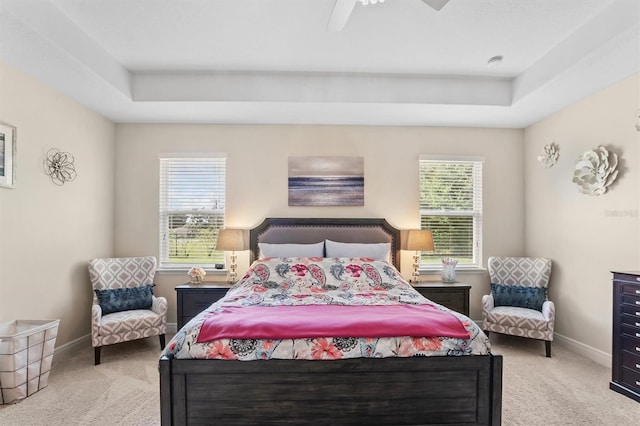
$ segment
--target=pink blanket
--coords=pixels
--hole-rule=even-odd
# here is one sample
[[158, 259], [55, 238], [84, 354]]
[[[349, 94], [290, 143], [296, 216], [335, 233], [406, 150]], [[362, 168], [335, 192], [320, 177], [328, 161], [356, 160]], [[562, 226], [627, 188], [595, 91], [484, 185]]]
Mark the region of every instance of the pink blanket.
[[468, 339], [469, 335], [457, 317], [447, 312], [442, 311], [430, 305], [375, 305], [355, 306], [333, 305], [298, 305], [294, 306], [273, 306], [223, 307], [222, 311], [212, 313], [203, 324], [196, 342], [201, 343], [223, 338], [254, 339], [286, 339], [328, 337], [393, 337], [397, 336], [426, 337], [433, 337], [437, 336]]

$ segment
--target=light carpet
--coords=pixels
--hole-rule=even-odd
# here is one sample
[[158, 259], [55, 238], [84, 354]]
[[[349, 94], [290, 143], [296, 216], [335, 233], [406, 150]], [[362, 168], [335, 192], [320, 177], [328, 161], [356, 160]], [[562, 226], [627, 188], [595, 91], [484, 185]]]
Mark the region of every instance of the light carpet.
[[[157, 337], [104, 347], [102, 351], [102, 365], [93, 366], [93, 351], [89, 342], [70, 351], [55, 355], [48, 387], [15, 404], [0, 406], [0, 425], [22, 426], [29, 425], [67, 426], [72, 425], [160, 425], [157, 360], [160, 354]], [[552, 345], [553, 358], [544, 357], [544, 343], [517, 337], [492, 334], [493, 352], [504, 355], [503, 400], [503, 426], [567, 425], [622, 426], [640, 425], [640, 404], [608, 389], [610, 369], [572, 352], [557, 344]]]

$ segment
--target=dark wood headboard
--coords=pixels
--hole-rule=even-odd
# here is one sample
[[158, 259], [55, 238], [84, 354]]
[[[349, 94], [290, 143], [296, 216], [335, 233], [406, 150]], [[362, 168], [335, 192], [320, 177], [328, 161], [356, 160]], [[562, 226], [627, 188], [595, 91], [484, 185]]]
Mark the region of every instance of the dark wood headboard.
[[259, 253], [258, 242], [273, 243], [314, 243], [329, 239], [335, 241], [349, 243], [376, 243], [387, 242], [391, 243], [391, 256], [392, 262], [396, 268], [400, 269], [400, 230], [389, 224], [385, 219], [377, 218], [267, 218], [259, 225], [249, 231], [250, 256], [250, 262], [254, 261]]

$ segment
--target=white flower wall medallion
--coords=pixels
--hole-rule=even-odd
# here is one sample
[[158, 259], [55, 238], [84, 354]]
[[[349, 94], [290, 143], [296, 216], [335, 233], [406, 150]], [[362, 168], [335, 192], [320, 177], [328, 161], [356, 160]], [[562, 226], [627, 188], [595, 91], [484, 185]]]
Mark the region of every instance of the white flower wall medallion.
[[554, 166], [557, 162], [559, 157], [559, 146], [555, 143], [551, 143], [546, 145], [545, 145], [543, 149], [543, 153], [536, 158], [545, 168], [550, 168]]
[[53, 183], [60, 186], [67, 182], [73, 181], [77, 176], [74, 163], [74, 156], [67, 152], [62, 152], [56, 148], [52, 148], [46, 153], [46, 157], [43, 163], [44, 172], [48, 175]]
[[577, 160], [572, 181], [578, 185], [579, 191], [584, 194], [596, 196], [604, 194], [608, 186], [612, 184], [618, 175], [618, 159], [616, 154], [608, 151], [602, 145], [591, 150], [584, 152]]

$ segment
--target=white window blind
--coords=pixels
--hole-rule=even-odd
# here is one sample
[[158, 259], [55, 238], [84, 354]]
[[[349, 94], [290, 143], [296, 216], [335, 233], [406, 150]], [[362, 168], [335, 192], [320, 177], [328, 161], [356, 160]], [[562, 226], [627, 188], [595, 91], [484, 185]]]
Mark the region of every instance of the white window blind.
[[458, 267], [481, 267], [482, 215], [482, 159], [447, 157], [434, 157], [420, 156], [420, 196], [419, 201], [421, 228], [431, 230], [433, 234], [435, 253], [422, 252], [421, 267], [428, 269], [441, 268], [441, 257], [452, 257], [458, 260]]
[[215, 250], [219, 230], [224, 227], [225, 207], [225, 193], [226, 157], [221, 155], [204, 154], [210, 157], [182, 157], [166, 155], [160, 157], [160, 234], [160, 266], [164, 268], [185, 268], [193, 265], [211, 267], [217, 263], [224, 263], [224, 252]]

